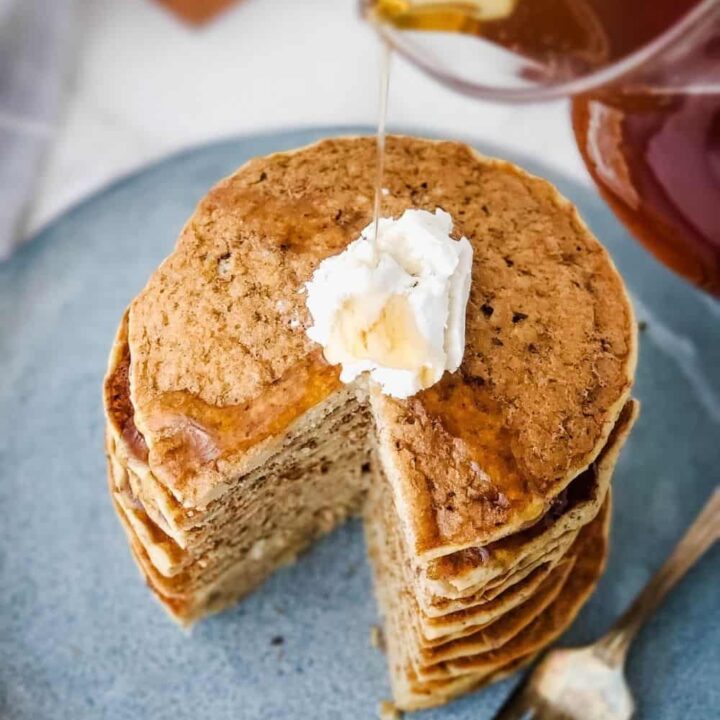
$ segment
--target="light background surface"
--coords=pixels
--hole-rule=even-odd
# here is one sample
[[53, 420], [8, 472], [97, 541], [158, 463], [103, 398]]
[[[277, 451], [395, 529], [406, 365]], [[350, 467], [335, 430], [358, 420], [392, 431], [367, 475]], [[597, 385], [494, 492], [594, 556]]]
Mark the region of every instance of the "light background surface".
[[[355, 0], [243, 0], [203, 28], [189, 27], [151, 0], [78, 0], [69, 87], [64, 112], [40, 180], [28, 230], [33, 232], [74, 202], [120, 175], [189, 145], [247, 132], [338, 124], [377, 122], [379, 45], [373, 32], [359, 17]], [[566, 102], [519, 107], [487, 104], [451, 93], [398, 59], [392, 68], [389, 127], [425, 127], [447, 137], [472, 136], [535, 158], [588, 183], [572, 137]]]

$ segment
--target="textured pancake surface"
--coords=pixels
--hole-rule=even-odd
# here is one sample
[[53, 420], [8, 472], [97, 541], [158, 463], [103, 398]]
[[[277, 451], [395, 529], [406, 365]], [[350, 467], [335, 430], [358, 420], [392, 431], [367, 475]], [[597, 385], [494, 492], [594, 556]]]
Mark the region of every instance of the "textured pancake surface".
[[342, 251], [371, 220], [376, 154], [374, 138], [333, 138], [299, 150], [252, 160], [209, 191], [183, 229], [177, 244], [122, 318], [111, 354], [104, 389], [110, 493], [134, 556], [150, 588], [174, 618], [186, 624], [237, 601], [322, 534], [363, 510], [379, 605], [385, 619], [392, 683], [398, 706], [409, 709], [436, 704], [509, 673], [526, 662], [569, 623], [593, 587], [605, 560], [610, 480], [617, 456], [638, 411], [630, 396], [637, 352], [633, 311], [613, 263], [571, 206], [550, 184], [506, 162], [483, 157], [463, 144], [393, 136], [387, 142], [382, 215], [397, 217], [408, 208], [443, 209], [454, 217], [454, 237], [467, 236], [474, 252], [464, 358], [459, 370], [403, 402], [383, 395], [364, 378], [347, 386], [304, 332], [309, 322], [303, 288], [322, 259]]
[[[386, 638], [394, 698], [398, 707], [405, 710], [415, 710], [441, 704], [501, 677], [502, 669], [514, 670], [526, 663], [540, 650], [559, 636], [571, 623], [591, 593], [603, 571], [607, 555], [609, 522], [609, 497], [600, 513], [580, 534], [571, 567], [563, 584], [548, 606], [543, 609], [543, 603], [527, 605], [527, 616], [523, 617], [522, 607], [490, 625], [502, 644], [496, 646], [491, 640], [482, 644], [478, 653], [473, 644], [466, 645], [467, 655], [436, 664], [418, 666], [409, 635], [396, 605], [392, 579], [385, 577], [382, 585], [375, 583], [379, 601], [385, 612]], [[375, 556], [374, 569], [379, 574], [392, 573], [392, 569]], [[371, 533], [368, 540], [371, 551], [378, 552]]]
[[[505, 162], [483, 158], [463, 144], [393, 136], [388, 139], [383, 214], [397, 216], [409, 207], [446, 209], [455, 219], [455, 235], [469, 238], [474, 254], [465, 356], [460, 369], [430, 389], [404, 402], [374, 394], [373, 403], [383, 451], [394, 470], [390, 474], [410, 536], [418, 554], [440, 555], [497, 538], [542, 515], [553, 498], [598, 455], [629, 393], [635, 359], [635, 332], [631, 308], [612, 262], [566, 200], [549, 184]], [[129, 309], [130, 391], [137, 424], [149, 448], [149, 467], [185, 505], [200, 504], [225, 490], [227, 477], [264, 461], [266, 449], [297, 416], [337, 388], [337, 373], [324, 364], [304, 332], [308, 319], [301, 290], [322, 258], [341, 251], [370, 220], [376, 146], [370, 137], [327, 140], [298, 151], [253, 160], [209, 192], [183, 230], [175, 251], [161, 266]]]

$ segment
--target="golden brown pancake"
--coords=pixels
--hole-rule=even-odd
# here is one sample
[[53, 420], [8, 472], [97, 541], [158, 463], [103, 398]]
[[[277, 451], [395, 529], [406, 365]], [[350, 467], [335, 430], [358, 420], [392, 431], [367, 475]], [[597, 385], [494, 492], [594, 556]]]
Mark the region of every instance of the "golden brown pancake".
[[[368, 537], [378, 577], [376, 583], [381, 608], [383, 612], [402, 616], [402, 638], [415, 662], [426, 666], [415, 667], [415, 672], [424, 679], [444, 672], [443, 668], [438, 668], [435, 653], [438, 649], [470, 647], [489, 643], [494, 638], [506, 638], [532, 619], [529, 608], [542, 608], [542, 594], [552, 599], [546, 586], [542, 591], [542, 581], [531, 585], [529, 594], [525, 594], [522, 582], [518, 583], [520, 603], [515, 601], [513, 585], [496, 599], [445, 616], [427, 618], [413, 599], [417, 597], [412, 588], [413, 573], [403, 572], [406, 566], [403, 557], [407, 552], [394, 528], [395, 518], [392, 499], [382, 483], [372, 483], [367, 518]], [[631, 428], [637, 413], [637, 403], [631, 401], [621, 415], [621, 419], [602, 453], [596, 468], [598, 475], [611, 470], [620, 449]], [[583, 532], [571, 551], [562, 548], [559, 558], [560, 562], [573, 558], [583, 537]], [[483, 633], [488, 627], [495, 630], [489, 637]], [[428, 641], [428, 628], [432, 632]]]
[[459, 695], [481, 687], [497, 677], [498, 673], [508, 666], [514, 669], [528, 661], [543, 647], [552, 642], [572, 623], [599, 580], [607, 560], [609, 520], [609, 498], [600, 515], [583, 530], [585, 548], [581, 550], [565, 584], [555, 601], [518, 634], [496, 649], [445, 663], [444, 679], [420, 680], [409, 659], [402, 659], [402, 650], [397, 666], [402, 672], [391, 672], [395, 702], [400, 709], [413, 710], [442, 704]]
[[[620, 452], [639, 414], [639, 403], [630, 400], [623, 409], [605, 445], [593, 464], [570, 483], [563, 493], [562, 502], [556, 502], [541, 520], [515, 534], [480, 548], [470, 548], [432, 561], [414, 570], [418, 578], [419, 596], [428, 615], [437, 616], [453, 610], [476, 604], [474, 597], [485, 598], [493, 597], [488, 591], [499, 584], [507, 585], [506, 576], [515, 574], [524, 567], [534, 568], [545, 551], [558, 544], [568, 547], [573, 539], [570, 535], [591, 520], [597, 513], [608, 491], [612, 474]], [[428, 601], [426, 597], [434, 591], [438, 594]]]
[[[413, 693], [429, 693], [429, 704], [442, 701], [444, 691], [436, 690], [436, 681], [441, 680], [453, 689], [476, 686], [499, 667], [518, 657], [534, 653], [538, 637], [546, 637], [537, 630], [529, 634], [531, 625], [546, 608], [568, 594], [577, 601], [574, 612], [583, 604], [588, 594], [569, 592], [565, 586], [567, 575], [559, 577], [563, 565], [578, 563], [578, 578], [588, 578], [583, 566], [600, 567], [596, 555], [586, 553], [599, 533], [606, 533], [607, 509], [600, 511], [600, 520], [592, 520], [582, 528], [577, 539], [570, 549], [563, 552], [553, 566], [555, 576], [534, 585], [528, 595], [523, 593], [521, 602], [514, 602], [512, 587], [497, 600], [443, 617], [427, 618], [417, 603], [417, 596], [412, 586], [412, 574], [404, 573], [407, 550], [395, 528], [395, 514], [385, 481], [372, 483], [366, 514], [366, 529], [376, 580], [376, 592], [386, 627], [386, 640], [396, 701], [405, 709], [415, 708]], [[627, 404], [596, 466], [598, 474], [610, 472], [637, 415], [637, 402], [632, 401]], [[470, 679], [452, 680], [453, 675], [471, 674]], [[530, 648], [516, 640], [521, 637], [531, 639]], [[426, 639], [428, 626], [433, 629], [432, 641]]]
[[[528, 575], [518, 572], [519, 579], [510, 578], [499, 586], [497, 594], [492, 591], [486, 592], [486, 597], [471, 595], [465, 599], [465, 608], [440, 616], [428, 616], [418, 600], [420, 595], [416, 585], [414, 572], [408, 571], [407, 550], [395, 528], [396, 518], [392, 499], [382, 483], [375, 482], [371, 487], [367, 519], [369, 541], [374, 550], [376, 566], [393, 568], [392, 573], [387, 573], [394, 584], [393, 594], [401, 598], [406, 637], [412, 637], [410, 652], [414, 657], [430, 659], [435, 648], [475, 634], [511, 613], [521, 604], [530, 607], [536, 606], [538, 599], [534, 597], [548, 573], [541, 570], [551, 571], [558, 563], [570, 558], [575, 551], [571, 547], [578, 532], [569, 533], [569, 540], [556, 549], [552, 548], [543, 555]], [[598, 461], [593, 467], [596, 476], [610, 476], [619, 452], [632, 427], [637, 414], [637, 402], [631, 401], [627, 405]], [[386, 593], [379, 593], [381, 610], [387, 604], [383, 599]], [[380, 578], [375, 584], [389, 585], [392, 581]], [[595, 511], [588, 516], [591, 521], [600, 509], [597, 505]], [[540, 573], [539, 577], [532, 579], [534, 573]], [[524, 582], [526, 576], [530, 581]]]
[[[629, 393], [635, 358], [635, 332], [631, 308], [611, 259], [580, 220], [574, 208], [546, 181], [532, 177], [509, 163], [484, 158], [461, 144], [392, 136], [387, 142], [384, 213], [396, 216], [409, 207], [447, 210], [455, 219], [455, 235], [466, 235], [474, 249], [473, 280], [467, 316], [467, 345], [462, 367], [430, 389], [404, 402], [377, 396], [375, 409], [387, 462], [398, 468], [391, 476], [418, 555], [435, 555], [493, 540], [540, 516], [556, 494], [597, 456]], [[149, 466], [184, 505], [202, 504], [223, 491], [228, 477], [256, 467], [290, 424], [337, 387], [337, 373], [326, 365], [304, 332], [308, 318], [301, 289], [323, 257], [340, 252], [370, 220], [376, 146], [371, 138], [325, 140], [302, 150], [255, 159], [211, 190], [183, 229], [176, 248], [131, 305], [129, 327], [131, 394], [136, 423], [149, 448]]]
[[533, 594], [523, 603], [503, 614], [496, 620], [461, 638], [454, 638], [428, 648], [421, 648], [421, 659], [425, 667], [457, 658], [488, 651], [498, 647], [506, 642], [520, 631], [537, 615], [556, 599], [575, 563], [576, 555], [570, 552], [559, 564], [555, 566]]
[[[376, 154], [373, 138], [336, 138], [295, 151], [254, 159], [209, 191], [185, 226], [174, 251], [155, 272], [120, 322], [105, 383], [110, 492], [139, 567], [156, 596], [176, 619], [186, 624], [233, 603], [321, 535], [363, 508], [367, 492], [383, 482], [384, 508], [366, 508], [369, 548], [377, 571], [381, 609], [391, 625], [404, 618], [391, 659], [392, 683], [405, 706], [440, 701], [526, 662], [553, 631], [536, 628], [563, 599], [587, 560], [578, 546], [605, 500], [617, 454], [637, 412], [629, 397], [637, 351], [632, 308], [612, 261], [569, 204], [550, 184], [504, 161], [485, 158], [461, 143], [388, 137], [383, 215], [399, 216], [407, 208], [444, 209], [455, 219], [454, 235], [469, 238], [474, 254], [463, 363], [436, 385], [403, 402], [383, 395], [364, 378], [348, 386], [304, 332], [309, 323], [303, 288], [322, 259], [342, 251], [371, 220]], [[390, 586], [404, 598], [390, 598]]]

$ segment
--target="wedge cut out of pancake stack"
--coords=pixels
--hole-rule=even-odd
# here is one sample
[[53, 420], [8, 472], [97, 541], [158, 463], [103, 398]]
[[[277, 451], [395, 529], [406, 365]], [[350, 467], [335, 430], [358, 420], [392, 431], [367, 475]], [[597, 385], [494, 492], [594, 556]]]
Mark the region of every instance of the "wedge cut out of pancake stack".
[[134, 556], [151, 590], [174, 618], [185, 625], [233, 603], [347, 517], [362, 512], [385, 636], [395, 703], [403, 710], [437, 705], [518, 669], [568, 627], [599, 579], [607, 556], [611, 478], [616, 459], [637, 415], [637, 404], [630, 397], [636, 354], [635, 324], [624, 286], [605, 250], [551, 185], [506, 162], [485, 158], [460, 143], [391, 136], [387, 143], [384, 215], [396, 217], [409, 207], [447, 210], [474, 250], [464, 358], [459, 370], [405, 401], [386, 396], [364, 378], [347, 386], [305, 332], [309, 319], [302, 290], [321, 260], [342, 251], [371, 220], [376, 151], [373, 138], [333, 138], [303, 149], [252, 160], [209, 192], [183, 229], [176, 247], [122, 317], [106, 376], [107, 446], [111, 496]]

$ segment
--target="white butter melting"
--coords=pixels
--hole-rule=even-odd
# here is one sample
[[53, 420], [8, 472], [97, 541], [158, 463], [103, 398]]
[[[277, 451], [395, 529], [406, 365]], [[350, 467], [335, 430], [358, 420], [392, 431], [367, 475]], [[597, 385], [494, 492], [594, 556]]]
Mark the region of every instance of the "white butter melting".
[[327, 362], [342, 365], [341, 380], [350, 383], [361, 373], [368, 372], [384, 393], [400, 398], [408, 397], [440, 380], [444, 372], [457, 370], [462, 360], [465, 342], [465, 316], [471, 281], [472, 249], [466, 237], [456, 241], [450, 237], [453, 224], [449, 214], [438, 208], [434, 214], [423, 210], [408, 210], [398, 219], [380, 218], [375, 246], [371, 241], [374, 225], [370, 225], [340, 254], [327, 258], [320, 264], [307, 284], [307, 305], [314, 324], [306, 330], [309, 337], [323, 346]]

